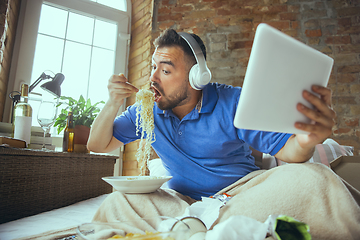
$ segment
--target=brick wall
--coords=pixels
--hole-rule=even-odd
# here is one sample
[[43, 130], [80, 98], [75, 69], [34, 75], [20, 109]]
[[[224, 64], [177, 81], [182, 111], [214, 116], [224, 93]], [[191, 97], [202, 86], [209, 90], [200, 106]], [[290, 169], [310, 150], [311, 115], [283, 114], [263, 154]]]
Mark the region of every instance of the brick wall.
[[[129, 67], [128, 80], [138, 88], [149, 88], [149, 83], [151, 60], [151, 53], [152, 38], [151, 34], [152, 30], [153, 4], [154, 4], [152, 0], [132, 0], [132, 21], [131, 40], [129, 62]], [[138, 165], [135, 156], [138, 146], [138, 141], [125, 145], [123, 160], [123, 175], [139, 175]], [[135, 101], [135, 95], [128, 98], [126, 104], [131, 106]]]
[[16, 29], [19, 10], [20, 8], [20, 0], [0, 0], [0, 121], [3, 121], [3, 114], [7, 90], [8, 81], [11, 61]]
[[[152, 21], [152, 33], [150, 43], [165, 29], [170, 27], [180, 31], [186, 31], [198, 34], [205, 42], [208, 53], [207, 63], [213, 74], [213, 81], [238, 86], [242, 85], [256, 27], [260, 22], [265, 22], [297, 39], [330, 56], [335, 60], [334, 66], [328, 86], [333, 90], [333, 105], [338, 114], [337, 123], [331, 137], [342, 144], [355, 146], [355, 155], [360, 155], [360, 129], [359, 125], [360, 113], [360, 82], [359, 78], [360, 66], [360, 10], [359, 1], [345, 0], [233, 0], [226, 1], [220, 0], [204, 0], [200, 1], [186, 0], [155, 0]], [[124, 159], [124, 174], [128, 166], [132, 170], [136, 165], [134, 155], [138, 146], [134, 144], [126, 147]], [[149, 79], [140, 76], [149, 76], [150, 70], [144, 67], [142, 72], [137, 72], [139, 78], [143, 84]], [[136, 47], [132, 41], [131, 51], [135, 51], [145, 45], [139, 43]], [[151, 44], [151, 54], [155, 50]], [[146, 44], [146, 52], [150, 48]], [[130, 171], [131, 175], [138, 171]], [[150, 53], [143, 53], [148, 57]], [[133, 11], [133, 17], [137, 13]]]
[[332, 138], [342, 144], [355, 146], [355, 155], [360, 155], [360, 129], [359, 125], [360, 111], [360, 83], [359, 79], [360, 65], [360, 1], [344, 0], [237, 0], [226, 1], [216, 0], [204, 0], [200, 1], [184, 0], [157, 0], [154, 8], [153, 29], [153, 39], [158, 36], [161, 31], [169, 27], [173, 28], [179, 31], [186, 31], [198, 34], [205, 42], [208, 53], [207, 63], [213, 74], [213, 81], [238, 86], [242, 85], [256, 27], [261, 22], [267, 23], [332, 57], [335, 61], [329, 85], [333, 92], [333, 105], [338, 114], [337, 122]]

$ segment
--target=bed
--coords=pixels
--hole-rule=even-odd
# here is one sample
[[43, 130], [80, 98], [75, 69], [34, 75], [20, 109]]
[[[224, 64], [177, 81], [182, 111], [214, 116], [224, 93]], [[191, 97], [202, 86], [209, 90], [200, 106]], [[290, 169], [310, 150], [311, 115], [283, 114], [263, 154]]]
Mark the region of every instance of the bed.
[[[21, 238], [26, 239], [30, 236], [57, 229], [62, 229], [76, 226], [82, 223], [91, 222], [92, 219], [96, 211], [109, 194], [101, 194], [99, 196], [82, 201], [76, 203], [62, 208], [56, 209], [5, 223], [0, 225], [0, 240], [7, 240]], [[346, 146], [340, 145], [332, 139], [327, 139], [323, 144], [319, 144], [316, 148], [313, 158], [310, 159], [309, 162], [315, 162], [330, 166], [330, 162], [339, 157], [340, 156], [353, 156], [353, 148], [350, 146]], [[277, 166], [286, 164], [271, 156], [254, 151], [253, 155], [255, 156], [256, 164], [262, 169], [271, 169]], [[150, 175], [161, 176], [167, 174], [165, 169], [162, 166], [160, 158], [151, 160], [149, 165]], [[166, 183], [161, 188], [167, 188]]]

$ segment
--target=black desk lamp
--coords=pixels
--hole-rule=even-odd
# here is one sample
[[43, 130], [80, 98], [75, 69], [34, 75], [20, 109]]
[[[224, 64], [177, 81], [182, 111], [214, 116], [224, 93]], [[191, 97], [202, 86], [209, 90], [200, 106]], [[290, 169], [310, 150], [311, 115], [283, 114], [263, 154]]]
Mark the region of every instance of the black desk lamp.
[[[66, 78], [65, 77], [62, 73], [58, 73], [53, 77], [49, 75], [47, 75], [43, 72], [40, 76], [29, 88], [29, 94], [42, 80], [51, 79], [53, 80], [48, 82], [47, 82], [41, 85], [41, 88], [57, 97], [61, 97], [61, 90], [60, 86], [64, 80]], [[14, 91], [9, 94], [10, 99], [13, 101], [11, 115], [11, 124], [13, 121], [13, 113], [14, 107], [16, 104], [20, 99], [21, 94], [17, 91]]]

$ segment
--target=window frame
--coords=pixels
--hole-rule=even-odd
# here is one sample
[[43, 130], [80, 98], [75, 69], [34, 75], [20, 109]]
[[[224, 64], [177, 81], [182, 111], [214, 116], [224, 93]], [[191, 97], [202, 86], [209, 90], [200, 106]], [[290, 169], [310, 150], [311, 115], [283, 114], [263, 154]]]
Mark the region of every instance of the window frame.
[[[131, 19], [131, 0], [125, 0], [127, 8], [126, 11], [117, 10], [95, 2], [84, 0], [33, 0], [29, 1], [22, 1], [20, 8], [19, 18], [18, 23], [9, 77], [7, 92], [7, 96], [13, 91], [19, 91], [21, 84], [25, 83], [30, 84], [32, 79], [30, 79], [32, 71], [34, 57], [42, 4], [45, 3], [68, 10], [93, 17], [94, 16], [101, 20], [117, 22], [118, 29], [117, 44], [115, 56], [114, 74], [123, 73], [128, 77], [128, 67], [130, 47]], [[11, 99], [7, 97], [6, 99], [3, 119], [11, 123], [11, 109], [12, 103]], [[123, 111], [125, 104], [123, 104], [123, 108], [119, 109], [119, 113]], [[105, 79], [111, 76], [104, 76]]]

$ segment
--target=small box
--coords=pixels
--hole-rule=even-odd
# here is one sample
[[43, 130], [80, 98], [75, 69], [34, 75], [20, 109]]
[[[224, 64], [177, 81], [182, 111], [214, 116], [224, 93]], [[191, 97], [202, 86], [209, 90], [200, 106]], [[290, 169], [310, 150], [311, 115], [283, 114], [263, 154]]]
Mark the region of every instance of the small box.
[[360, 191], [360, 156], [342, 156], [332, 161], [330, 164], [331, 169], [343, 179], [350, 184], [355, 188]]

